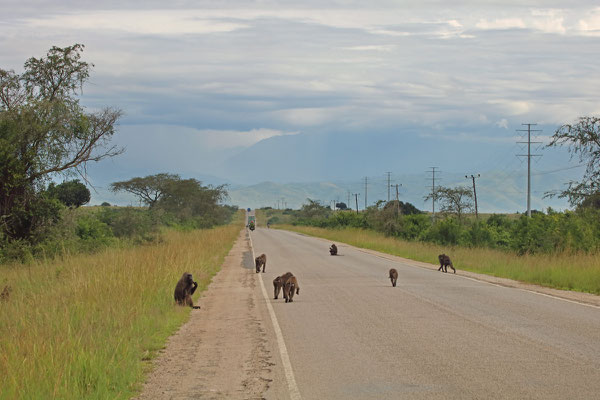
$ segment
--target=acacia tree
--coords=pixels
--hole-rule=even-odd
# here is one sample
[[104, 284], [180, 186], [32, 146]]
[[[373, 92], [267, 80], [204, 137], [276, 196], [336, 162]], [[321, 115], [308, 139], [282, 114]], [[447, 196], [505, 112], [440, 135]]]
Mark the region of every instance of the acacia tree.
[[41, 194], [46, 182], [55, 174], [69, 175], [78, 173], [84, 178], [87, 162], [100, 160], [120, 154], [124, 150], [108, 145], [115, 131], [114, 127], [122, 114], [120, 110], [107, 108], [89, 114], [79, 103], [78, 94], [89, 77], [92, 65], [80, 60], [84, 45], [77, 44], [63, 48], [53, 46], [43, 58], [32, 57], [25, 62], [23, 74], [18, 74], [11, 70], [0, 69], [0, 232], [10, 240], [29, 238], [39, 225], [43, 225], [49, 219], [57, 218], [56, 207], [49, 207], [53, 210], [49, 215], [46, 211], [50, 205]]
[[139, 200], [150, 207], [153, 207], [162, 197], [170, 184], [181, 179], [177, 174], [160, 173], [159, 174], [143, 177], [136, 177], [129, 180], [111, 183], [110, 190], [114, 192], [123, 191], [133, 194], [139, 198]]
[[440, 186], [436, 188], [434, 193], [431, 193], [424, 197], [425, 202], [434, 198], [435, 198], [440, 206], [440, 212], [455, 214], [460, 222], [462, 221], [464, 214], [473, 211], [474, 203], [473, 193], [470, 188], [460, 186], [453, 188]]
[[572, 158], [577, 156], [580, 162], [586, 164], [586, 170], [581, 180], [568, 182], [568, 188], [560, 193], [546, 193], [545, 196], [550, 197], [558, 194], [558, 198], [568, 198], [569, 202], [572, 206], [583, 205], [592, 202], [592, 197], [597, 196], [600, 192], [600, 118], [594, 117], [581, 117], [576, 124], [566, 124], [557, 129], [552, 137], [552, 141], [547, 146], [552, 147], [567, 145]]

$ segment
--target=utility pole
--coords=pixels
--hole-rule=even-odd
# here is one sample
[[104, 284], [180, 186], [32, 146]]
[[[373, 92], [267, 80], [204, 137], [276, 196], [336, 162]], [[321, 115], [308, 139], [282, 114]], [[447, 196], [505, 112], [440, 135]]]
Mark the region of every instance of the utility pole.
[[347, 191], [347, 206], [349, 206], [350, 202], [350, 191]]
[[519, 143], [526, 143], [528, 146], [528, 150], [527, 155], [516, 155], [522, 157], [527, 157], [528, 170], [527, 189], [527, 216], [531, 218], [531, 157], [539, 157], [542, 155], [537, 155], [531, 154], [531, 143], [542, 143], [540, 142], [531, 142], [531, 132], [541, 132], [542, 130], [531, 129], [531, 126], [536, 126], [537, 124], [526, 123], [521, 125], [527, 125], [527, 130], [521, 129], [523, 130], [515, 130], [521, 132], [528, 132], [528, 138], [527, 142], [516, 142]]
[[391, 185], [391, 186], [396, 188], [396, 192], [397, 210], [397, 217], [400, 213], [400, 209], [399, 196], [399, 186], [402, 186], [402, 184], [394, 184], [396, 185]]
[[391, 186], [390, 180], [391, 176], [391, 172], [386, 172], [387, 176], [388, 183], [387, 194], [387, 200], [389, 203], [390, 199], [390, 184]]
[[435, 177], [436, 169], [440, 167], [430, 167], [431, 169], [432, 170], [427, 172], [432, 173], [432, 217], [434, 224], [435, 222]]
[[[478, 209], [476, 192], [475, 179], [480, 177], [480, 174], [475, 175], [471, 174], [470, 177], [470, 178], [472, 178], [473, 185], [473, 189], [475, 202], [475, 207], [476, 219], [478, 219]], [[468, 179], [469, 177], [468, 175], [464, 175], [466, 176], [464, 177]]]
[[368, 179], [367, 177], [363, 178], [365, 179], [365, 206], [364, 208], [366, 211], [367, 207], [367, 193]]
[[358, 195], [360, 195], [360, 193], [357, 193], [353, 194], [355, 197], [356, 205], [356, 209], [357, 215], [359, 211], [358, 210]]

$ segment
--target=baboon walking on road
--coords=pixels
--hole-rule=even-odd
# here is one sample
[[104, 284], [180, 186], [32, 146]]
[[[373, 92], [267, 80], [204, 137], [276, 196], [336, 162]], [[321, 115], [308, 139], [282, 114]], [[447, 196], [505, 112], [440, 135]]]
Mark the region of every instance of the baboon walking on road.
[[393, 287], [397, 287], [396, 286], [398, 275], [398, 273], [396, 269], [393, 268], [389, 270], [389, 277], [391, 281]]
[[291, 276], [287, 281], [284, 286], [284, 292], [285, 302], [293, 302], [294, 292], [299, 295], [299, 286], [296, 278], [297, 277]]
[[[289, 278], [293, 276], [292, 272], [288, 272], [278, 277], [277, 277], [273, 280], [274, 290], [274, 299], [278, 299], [278, 296], [281, 290], [284, 289], [285, 284]], [[285, 290], [284, 292], [284, 299], [285, 297]]]
[[267, 258], [265, 254], [261, 254], [261, 255], [255, 258], [256, 273], [259, 273], [260, 271], [261, 265], [262, 267], [262, 271], [264, 274], [266, 265]]
[[446, 272], [447, 274], [447, 269], [449, 265], [456, 274], [456, 271], [449, 256], [444, 254], [440, 254], [438, 257], [440, 264], [438, 271]]
[[174, 294], [174, 298], [177, 304], [184, 306], [189, 306], [195, 309], [199, 309], [201, 306], [194, 306], [193, 301], [191, 297], [195, 291], [198, 285], [198, 283], [194, 281], [191, 273], [186, 272], [182, 276], [178, 282], [175, 289]]

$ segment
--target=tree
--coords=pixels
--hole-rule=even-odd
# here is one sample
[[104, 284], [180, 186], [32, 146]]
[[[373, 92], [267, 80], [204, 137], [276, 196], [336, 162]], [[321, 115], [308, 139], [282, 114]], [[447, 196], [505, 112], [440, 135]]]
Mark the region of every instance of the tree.
[[221, 212], [221, 208], [220, 203], [226, 199], [228, 195], [226, 189], [226, 185], [221, 185], [216, 187], [208, 186], [202, 186], [201, 182], [195, 179], [181, 179], [176, 175], [177, 179], [173, 179], [165, 184], [162, 195], [156, 205], [156, 207], [176, 216], [181, 222], [191, 218], [200, 217], [204, 219], [207, 225], [212, 225], [220, 222]]
[[91, 198], [91, 193], [87, 187], [77, 179], [66, 182], [64, 182], [58, 185], [51, 183], [48, 189], [50, 196], [57, 199], [66, 206], [78, 208], [80, 206], [89, 202]]
[[110, 186], [112, 191], [126, 191], [135, 195], [152, 209], [159, 210], [167, 215], [176, 222], [183, 223], [187, 222], [196, 227], [206, 227], [225, 222], [232, 210], [220, 205], [228, 196], [226, 185], [222, 185], [214, 187], [210, 185], [204, 187], [201, 182], [195, 179], [183, 179], [177, 174], [162, 173], [144, 177], [136, 177], [126, 181], [112, 183]]
[[440, 212], [447, 213], [456, 214], [459, 221], [462, 221], [463, 215], [467, 212], [472, 212], [474, 207], [473, 200], [473, 193], [470, 188], [460, 186], [453, 188], [440, 186], [436, 188], [435, 193], [431, 193], [424, 197], [425, 201], [431, 200], [434, 196], [440, 206]]
[[303, 204], [299, 212], [299, 216], [303, 218], [309, 219], [316, 218], [323, 218], [328, 216], [331, 212], [330, 207], [325, 206], [321, 205], [318, 200], [313, 200], [307, 197], [308, 204]]
[[348, 208], [346, 204], [347, 203], [341, 202], [337, 202], [339, 203], [335, 203], [335, 205], [336, 209], [341, 210], [346, 210]]
[[140, 201], [152, 208], [162, 197], [170, 184], [181, 179], [178, 175], [165, 173], [158, 174], [144, 177], [136, 177], [126, 181], [117, 182], [111, 183], [110, 190], [114, 192], [125, 191], [136, 195]]
[[558, 194], [558, 198], [567, 198], [572, 206], [583, 204], [588, 197], [596, 195], [600, 192], [600, 118], [594, 117], [581, 117], [577, 123], [563, 125], [553, 134], [551, 143], [547, 147], [553, 147], [567, 145], [572, 158], [577, 156], [581, 162], [586, 164], [586, 170], [583, 177], [580, 181], [569, 181], [567, 189], [559, 193], [546, 192], [545, 197], [550, 197]]
[[115, 131], [114, 127], [122, 114], [120, 110], [108, 108], [89, 114], [79, 103], [77, 96], [89, 76], [91, 65], [80, 60], [84, 45], [77, 44], [63, 48], [52, 47], [43, 58], [32, 57], [25, 62], [23, 74], [18, 74], [11, 70], [0, 70], [0, 229], [10, 240], [29, 238], [37, 227], [56, 217], [56, 215], [40, 215], [40, 210], [49, 209], [43, 195], [45, 184], [52, 175], [60, 174], [67, 175], [78, 173], [84, 177], [87, 162], [100, 160], [120, 154], [124, 150], [108, 145]]

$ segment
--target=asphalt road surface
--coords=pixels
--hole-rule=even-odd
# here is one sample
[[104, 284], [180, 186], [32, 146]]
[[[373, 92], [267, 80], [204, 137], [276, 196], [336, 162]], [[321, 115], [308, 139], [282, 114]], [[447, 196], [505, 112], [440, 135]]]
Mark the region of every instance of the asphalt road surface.
[[[267, 253], [268, 259], [266, 273], [261, 274], [282, 334], [300, 397], [307, 399], [600, 399], [600, 309], [529, 292], [465, 278], [459, 271], [455, 275], [384, 259], [338, 243], [339, 256], [329, 256], [329, 242], [285, 231], [260, 228], [251, 234], [255, 254]], [[272, 299], [272, 279], [290, 270], [299, 280], [300, 292], [291, 303]], [[278, 378], [272, 384], [274, 393], [286, 392], [289, 384]], [[392, 288], [387, 271], [393, 267], [399, 271], [398, 286]]]

